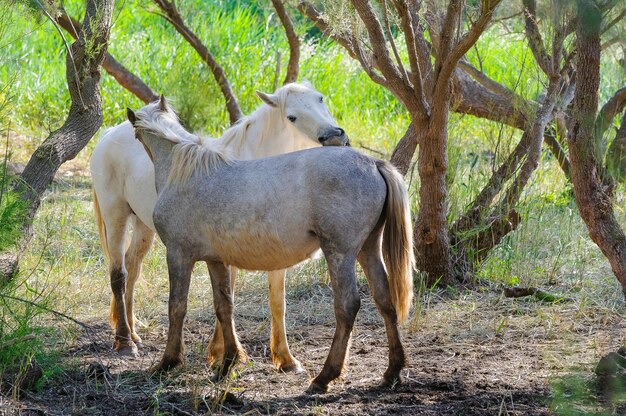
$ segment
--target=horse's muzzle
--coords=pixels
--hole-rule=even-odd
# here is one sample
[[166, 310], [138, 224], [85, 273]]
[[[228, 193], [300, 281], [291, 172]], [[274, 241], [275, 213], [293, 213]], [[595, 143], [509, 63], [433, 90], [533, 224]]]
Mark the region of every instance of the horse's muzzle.
[[338, 127], [336, 128], [330, 129], [323, 135], [318, 138], [319, 142], [324, 146], [350, 146], [349, 139], [345, 132], [342, 128]]

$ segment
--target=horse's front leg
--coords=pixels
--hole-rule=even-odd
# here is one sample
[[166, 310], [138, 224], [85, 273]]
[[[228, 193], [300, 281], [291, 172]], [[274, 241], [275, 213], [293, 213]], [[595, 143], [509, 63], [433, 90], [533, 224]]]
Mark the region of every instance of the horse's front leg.
[[169, 309], [169, 325], [167, 342], [165, 351], [160, 363], [151, 371], [164, 371], [174, 367], [183, 363], [184, 357], [183, 325], [186, 314], [189, 288], [192, 269], [195, 261], [186, 255], [185, 251], [181, 249], [171, 249], [167, 247], [167, 259], [170, 289], [168, 311]]
[[285, 285], [286, 269], [273, 271], [268, 271], [268, 281], [270, 294], [269, 299], [270, 309], [272, 318], [270, 347], [272, 356], [272, 360], [277, 369], [285, 372], [292, 371], [300, 372], [303, 371], [302, 367], [299, 361], [293, 357], [290, 351], [286, 335], [285, 312], [286, 305], [285, 300]]
[[235, 332], [233, 316], [233, 298], [229, 273], [227, 266], [219, 262], [207, 262], [212, 286], [214, 305], [217, 319], [221, 327], [224, 349], [221, 369], [217, 376], [220, 379], [227, 375], [232, 365], [238, 361], [242, 361], [246, 359], [246, 355], [241, 346]]
[[[218, 318], [216, 320], [212, 338], [209, 344], [207, 356], [207, 361], [210, 366], [220, 365], [223, 361], [224, 347], [223, 331]], [[239, 269], [234, 266], [229, 266], [230, 270], [230, 278], [232, 297], [234, 303], [234, 292], [235, 282]], [[245, 362], [249, 359], [243, 348], [240, 352], [240, 361]]]

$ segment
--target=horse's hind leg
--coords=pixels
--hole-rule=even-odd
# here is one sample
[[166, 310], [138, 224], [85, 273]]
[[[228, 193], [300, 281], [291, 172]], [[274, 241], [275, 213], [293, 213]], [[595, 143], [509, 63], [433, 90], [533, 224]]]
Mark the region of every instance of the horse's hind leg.
[[154, 240], [155, 232], [148, 227], [134, 215], [132, 239], [125, 256], [125, 262], [128, 273], [126, 285], [125, 299], [126, 315], [131, 331], [131, 337], [138, 347], [142, 348], [142, 340], [136, 332], [136, 318], [134, 314], [134, 305], [133, 301], [134, 289], [135, 284], [140, 275], [143, 261]]
[[332, 253], [327, 254], [325, 250], [334, 296], [334, 306], [336, 321], [336, 329], [329, 353], [323, 368], [319, 375], [313, 380], [307, 391], [311, 393], [327, 392], [329, 382], [340, 376], [347, 356], [348, 345], [356, 316], [360, 306], [360, 300], [357, 289], [355, 271], [356, 257], [351, 254], [345, 255]]
[[274, 365], [280, 370], [285, 372], [292, 371], [300, 372], [303, 371], [300, 362], [292, 356], [289, 347], [286, 334], [285, 323], [285, 282], [286, 270], [271, 271], [268, 272], [269, 296], [270, 309], [272, 318], [270, 348]]
[[383, 385], [391, 385], [400, 381], [400, 372], [405, 364], [405, 357], [398, 330], [397, 323], [397, 317], [395, 309], [392, 303], [388, 283], [388, 278], [381, 255], [382, 234], [380, 229], [373, 232], [368, 238], [358, 256], [358, 260], [362, 267], [367, 277], [372, 295], [379, 310], [384, 320], [389, 346], [389, 362], [388, 367], [383, 376]]
[[227, 375], [232, 365], [237, 362], [245, 359], [245, 354], [239, 342], [234, 328], [233, 311], [233, 299], [231, 281], [228, 268], [223, 263], [207, 261], [211, 280], [216, 317], [220, 324], [222, 331], [224, 349], [221, 369], [218, 374], [218, 380]]
[[168, 308], [169, 324], [167, 342], [165, 351], [161, 361], [152, 371], [164, 371], [183, 363], [184, 344], [183, 337], [183, 325], [187, 310], [187, 302], [192, 269], [195, 262], [181, 249], [168, 247], [167, 252], [167, 259], [169, 279], [169, 286], [170, 290]]
[[110, 281], [112, 293], [111, 323], [115, 331], [115, 338], [114, 349], [121, 355], [135, 356], [137, 353], [137, 348], [134, 343], [131, 336], [131, 330], [126, 315], [125, 304], [124, 300], [127, 276], [127, 272], [124, 260], [124, 252], [128, 221], [130, 214], [130, 209], [126, 203], [121, 201], [117, 204], [111, 204], [105, 207], [108, 215], [104, 219], [107, 231], [106, 235], [109, 258]]

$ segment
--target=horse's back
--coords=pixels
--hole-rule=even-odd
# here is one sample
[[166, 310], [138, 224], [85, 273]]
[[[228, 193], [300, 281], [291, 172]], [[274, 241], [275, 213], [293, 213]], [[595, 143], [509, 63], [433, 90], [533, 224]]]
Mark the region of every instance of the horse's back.
[[222, 167], [209, 176], [195, 175], [185, 184], [175, 187], [171, 185], [163, 192], [155, 210], [155, 221], [162, 223], [159, 232], [184, 244], [203, 247], [228, 263], [249, 269], [270, 270], [290, 266], [310, 256], [325, 239], [348, 246], [364, 240], [380, 219], [385, 201], [386, 185], [377, 169], [375, 159], [348, 148], [318, 148], [252, 161], [240, 161]]

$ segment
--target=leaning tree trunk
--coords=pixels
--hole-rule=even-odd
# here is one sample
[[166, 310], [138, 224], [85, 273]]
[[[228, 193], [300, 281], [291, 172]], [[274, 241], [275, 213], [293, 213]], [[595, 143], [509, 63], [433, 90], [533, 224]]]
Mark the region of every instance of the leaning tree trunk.
[[600, 163], [595, 154], [594, 121], [598, 104], [598, 92], [600, 77], [600, 41], [601, 13], [592, 0], [578, 0], [578, 17], [576, 33], [577, 56], [576, 91], [573, 103], [573, 122], [568, 138], [570, 152], [571, 174], [574, 191], [580, 213], [588, 229], [590, 236], [610, 262], [613, 271], [619, 281], [626, 297], [626, 237], [614, 215], [613, 208], [613, 183], [603, 182]]
[[52, 182], [57, 171], [63, 163], [74, 158], [85, 146], [101, 126], [103, 119], [99, 86], [100, 78], [100, 67], [106, 53], [114, 0], [87, 0], [86, 14], [78, 40], [71, 45], [72, 55], [66, 56], [66, 77], [72, 102], [67, 119], [61, 128], [51, 133], [33, 154], [23, 172], [13, 186], [13, 190], [19, 193], [29, 206], [23, 228], [23, 239], [17, 252], [5, 252], [0, 254], [0, 279], [9, 279], [16, 273], [20, 256], [32, 236], [32, 221], [40, 205], [43, 193]]

